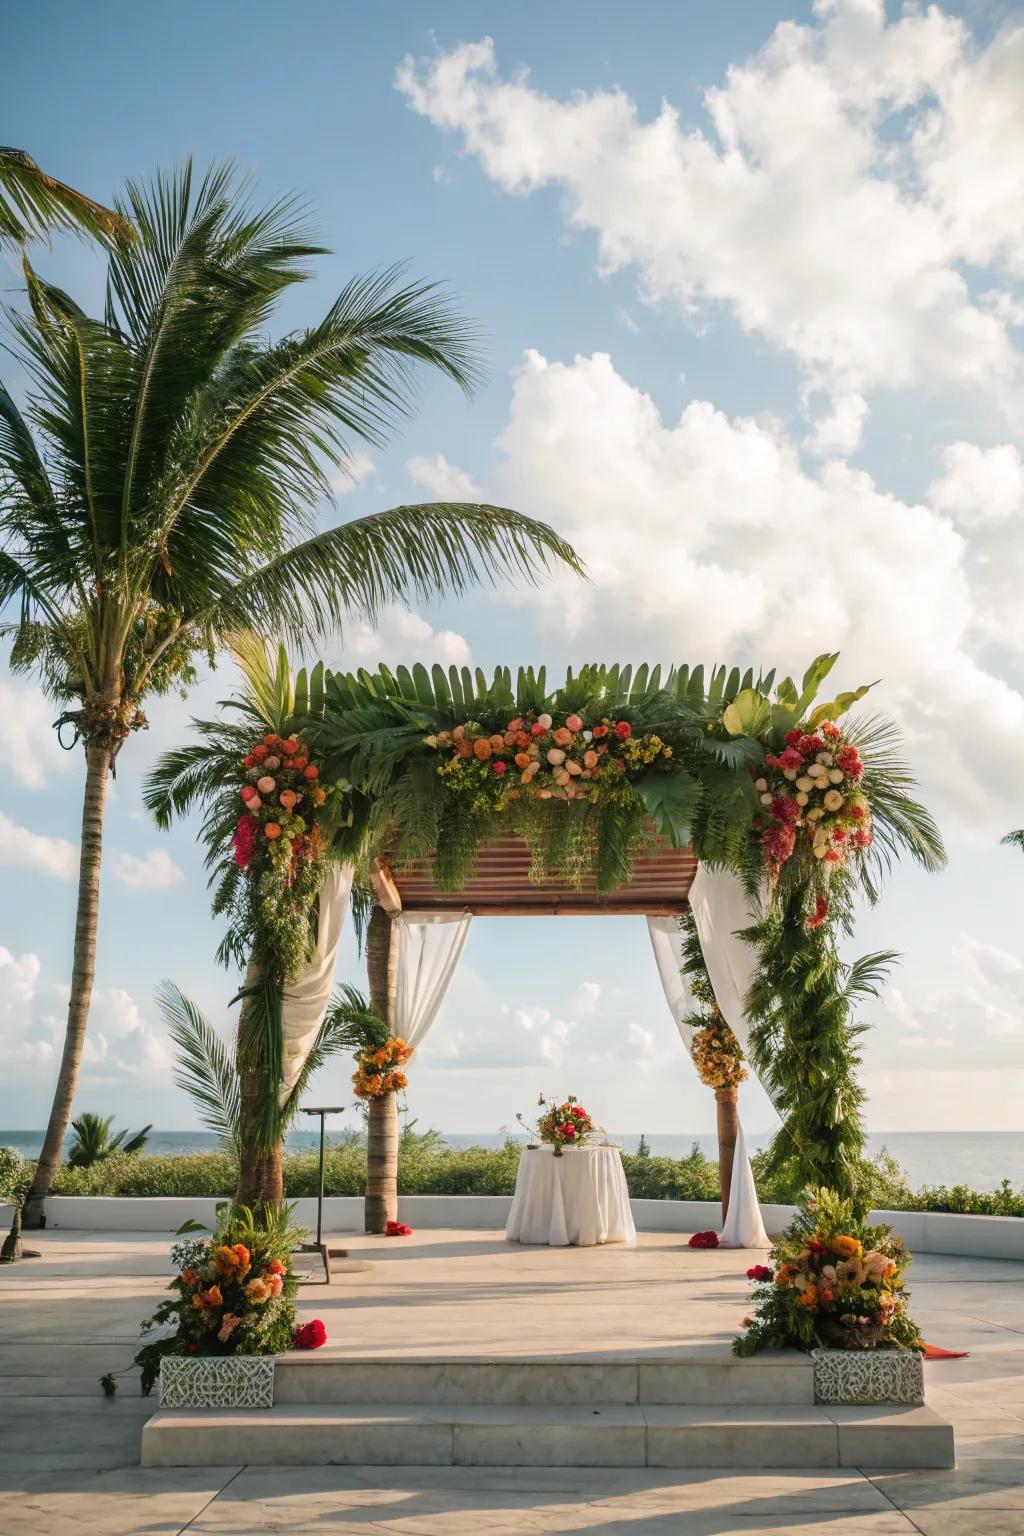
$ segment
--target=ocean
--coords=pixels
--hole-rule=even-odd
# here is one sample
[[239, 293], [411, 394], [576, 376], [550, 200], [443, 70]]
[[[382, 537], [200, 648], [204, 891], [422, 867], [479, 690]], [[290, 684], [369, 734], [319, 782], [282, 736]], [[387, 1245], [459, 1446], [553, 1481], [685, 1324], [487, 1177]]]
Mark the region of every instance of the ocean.
[[[1017, 1189], [1024, 1188], [1024, 1133], [966, 1132], [878, 1133], [868, 1137], [868, 1150], [873, 1154], [885, 1147], [905, 1171], [912, 1187], [961, 1184], [979, 1191], [993, 1191], [1005, 1178]], [[145, 1151], [153, 1154], [176, 1155], [214, 1150], [215, 1139], [204, 1131], [152, 1131]], [[695, 1142], [709, 1158], [718, 1155], [714, 1136], [648, 1132], [645, 1137], [654, 1155], [686, 1156]], [[451, 1147], [500, 1146], [508, 1134], [526, 1140], [521, 1130], [508, 1128], [491, 1133], [441, 1133]], [[0, 1131], [0, 1145], [14, 1146], [26, 1157], [37, 1156], [42, 1143], [43, 1131]], [[295, 1150], [316, 1146], [317, 1133], [304, 1130], [290, 1131], [286, 1144]], [[640, 1132], [611, 1132], [612, 1136], [627, 1152], [635, 1151]], [[747, 1136], [751, 1151], [765, 1145], [770, 1138], [766, 1135]]]

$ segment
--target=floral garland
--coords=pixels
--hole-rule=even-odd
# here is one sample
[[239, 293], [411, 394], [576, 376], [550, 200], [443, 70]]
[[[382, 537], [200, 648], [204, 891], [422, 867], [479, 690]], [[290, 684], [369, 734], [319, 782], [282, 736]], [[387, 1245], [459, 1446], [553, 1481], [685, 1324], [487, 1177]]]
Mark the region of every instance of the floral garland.
[[[864, 769], [857, 747], [836, 724], [826, 720], [815, 733], [794, 728], [786, 735], [786, 746], [779, 755], [766, 754], [764, 775], [756, 778], [755, 785], [762, 811], [759, 821], [761, 847], [770, 875], [777, 876], [782, 866], [796, 854], [821, 862], [824, 873], [843, 864], [852, 853], [865, 851], [872, 843], [869, 805], [859, 786]], [[820, 926], [825, 911], [812, 917], [810, 926]]]
[[240, 793], [244, 808], [232, 836], [235, 864], [245, 874], [255, 952], [280, 984], [296, 979], [309, 955], [311, 914], [322, 884], [328, 841], [322, 827], [342, 786], [320, 784], [320, 770], [299, 736], [284, 738], [272, 731], [251, 747], [243, 759]]
[[769, 1253], [774, 1268], [758, 1265], [747, 1274], [755, 1283], [755, 1314], [743, 1320], [747, 1332], [733, 1343], [736, 1354], [750, 1354], [764, 1348], [820, 1346], [839, 1349], [920, 1348], [919, 1333], [908, 1314], [905, 1275], [910, 1259], [901, 1240], [886, 1226], [868, 1226], [854, 1217], [850, 1205], [826, 1190], [820, 1190]]
[[532, 721], [525, 717], [512, 718], [502, 731], [489, 732], [472, 720], [424, 738], [426, 746], [445, 754], [437, 770], [453, 793], [466, 800], [474, 811], [502, 810], [513, 799], [580, 800], [594, 804], [621, 801], [630, 774], [646, 769], [655, 759], [671, 759], [674, 750], [653, 733], [635, 737], [629, 721], [604, 718], [588, 728], [580, 714], [569, 713], [558, 726], [549, 713], [541, 713]]
[[691, 1056], [702, 1082], [716, 1091], [736, 1087], [747, 1078], [744, 1054], [738, 1040], [723, 1018], [719, 1014], [694, 1033], [691, 1044]]
[[391, 1036], [379, 1046], [368, 1046], [356, 1054], [357, 1069], [352, 1078], [355, 1094], [361, 1099], [381, 1099], [392, 1093], [403, 1091], [407, 1086], [407, 1076], [400, 1069], [411, 1057], [412, 1051], [406, 1042], [398, 1037]]

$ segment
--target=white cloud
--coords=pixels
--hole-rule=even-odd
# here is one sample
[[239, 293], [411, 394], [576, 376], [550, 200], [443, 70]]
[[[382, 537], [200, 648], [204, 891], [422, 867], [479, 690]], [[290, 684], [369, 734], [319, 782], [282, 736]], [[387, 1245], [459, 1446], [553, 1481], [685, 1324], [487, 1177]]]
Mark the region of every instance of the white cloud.
[[65, 839], [38, 834], [16, 824], [4, 813], [0, 811], [0, 866], [40, 869], [61, 879], [70, 880], [76, 878], [78, 872], [79, 852], [77, 846]]
[[183, 872], [166, 850], [151, 850], [142, 858], [122, 852], [114, 856], [112, 870], [114, 877], [127, 886], [142, 889], [162, 889], [182, 883], [185, 877]]
[[419, 456], [407, 460], [406, 469], [414, 485], [427, 493], [433, 501], [480, 502], [485, 500], [483, 491], [478, 487], [469, 473], [448, 462], [444, 455], [439, 454], [433, 457]]
[[52, 722], [57, 711], [38, 688], [18, 686], [0, 677], [0, 715], [9, 722], [11, 732], [16, 733], [18, 750], [9, 752], [7, 766], [15, 782], [29, 789], [41, 789], [53, 773], [64, 773], [81, 764], [81, 754], [63, 751], [58, 744]]
[[942, 473], [929, 488], [929, 498], [934, 506], [950, 515], [959, 526], [971, 530], [1017, 518], [1024, 514], [1024, 463], [1016, 446], [1005, 444], [985, 449], [963, 441], [948, 445], [943, 452]]
[[376, 472], [374, 460], [368, 452], [361, 450], [356, 450], [339, 463], [328, 478], [335, 496], [342, 497], [354, 491]]
[[329, 663], [336, 670], [357, 666], [373, 667], [381, 662], [390, 665], [420, 661], [429, 666], [435, 662], [445, 666], [470, 664], [471, 649], [465, 637], [452, 630], [434, 630], [422, 616], [394, 605], [383, 614], [376, 627], [364, 621], [354, 620], [345, 626], [344, 649], [340, 656]]
[[882, 0], [819, 0], [812, 23], [781, 22], [758, 54], [728, 69], [723, 84], [704, 92], [705, 125], [687, 123], [668, 100], [649, 121], [623, 90], [579, 91], [562, 100], [532, 86], [525, 71], [503, 77], [490, 39], [464, 44], [419, 63], [405, 59], [395, 81], [413, 109], [461, 138], [462, 147], [504, 191], [523, 196], [549, 186], [561, 191], [564, 218], [571, 227], [596, 232], [601, 271], [636, 268], [643, 298], [671, 305], [690, 320], [702, 320], [716, 304], [728, 307], [740, 325], [796, 357], [810, 383], [849, 396], [876, 388], [941, 383], [973, 386], [1011, 408], [1019, 363], [999, 307], [974, 301], [967, 281], [968, 264], [990, 270], [996, 289], [1024, 263], [1024, 116], [1019, 105], [1024, 32], [1008, 29], [980, 49], [961, 21], [930, 6], [887, 24]]
[[845, 458], [852, 455], [860, 445], [864, 426], [868, 413], [867, 403], [862, 395], [854, 393], [833, 397], [829, 414], [816, 422], [813, 430], [807, 441], [807, 445], [816, 456]]
[[502, 500], [546, 518], [575, 545], [593, 578], [588, 585], [560, 574], [523, 600], [539, 604], [548, 626], [573, 652], [648, 659], [763, 662], [794, 670], [823, 650], [841, 650], [840, 687], [884, 679], [871, 702], [900, 717], [928, 796], [950, 832], [988, 839], [1019, 820], [1020, 764], [1024, 757], [1024, 698], [984, 658], [982, 623], [1021, 623], [1017, 588], [995, 589], [1008, 567], [1012, 525], [1007, 534], [1007, 559], [975, 567], [965, 537], [931, 506], [905, 502], [882, 490], [870, 476], [833, 460], [812, 475], [802, 467], [796, 448], [773, 420], [730, 419], [706, 401], [691, 401], [677, 422], [664, 422], [651, 398], [622, 378], [604, 353], [556, 364], [531, 351], [516, 376], [510, 415], [499, 441], [507, 459], [496, 475]]

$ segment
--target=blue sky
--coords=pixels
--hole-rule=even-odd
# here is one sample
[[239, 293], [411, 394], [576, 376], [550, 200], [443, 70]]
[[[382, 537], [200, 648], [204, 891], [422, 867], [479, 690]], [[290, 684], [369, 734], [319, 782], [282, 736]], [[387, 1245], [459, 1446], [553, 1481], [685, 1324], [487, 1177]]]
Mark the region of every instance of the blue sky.
[[[425, 659], [565, 663], [587, 659], [728, 660], [798, 667], [820, 650], [842, 648], [841, 685], [881, 678], [878, 704], [904, 718], [913, 761], [950, 843], [950, 871], [936, 878], [901, 870], [858, 932], [857, 947], [898, 947], [905, 959], [876, 1008], [864, 1058], [872, 1129], [1015, 1128], [1024, 1076], [1024, 967], [1016, 918], [1024, 865], [997, 837], [1024, 819], [1024, 711], [1019, 604], [1024, 477], [1020, 457], [1024, 164], [1020, 11], [987, 4], [918, 14], [861, 0], [782, 4], [388, 5], [184, 3], [158, 8], [106, 2], [96, 7], [39, 3], [8, 18], [7, 139], [95, 197], [184, 156], [237, 159], [267, 199], [298, 190], [330, 255], [289, 299], [283, 326], [315, 320], [350, 273], [405, 259], [416, 274], [446, 279], [487, 337], [489, 380], [473, 402], [425, 379], [420, 411], [388, 451], [365, 456], [324, 522], [411, 499], [474, 490], [549, 519], [576, 541], [595, 578], [588, 586], [558, 580], [536, 595], [487, 594], [350, 629], [324, 649], [328, 660]], [[423, 1123], [494, 1131], [545, 1089], [582, 1092], [601, 1121], [622, 1129], [705, 1131], [714, 1109], [675, 1040], [638, 920], [478, 922], [448, 1005], [417, 1065], [410, 1101]], [[152, 730], [126, 748], [111, 804], [96, 1004], [79, 1106], [183, 1129], [194, 1122], [173, 1083], [152, 992], [171, 975], [227, 1027], [233, 981], [211, 963], [217, 939], [191, 827], [160, 835], [143, 814], [139, 783], [148, 764], [231, 687], [227, 666], [184, 703], [154, 701]], [[48, 707], [29, 683], [0, 674], [3, 704], [23, 721], [32, 764], [8, 775], [0, 811], [0, 1125], [28, 1128], [46, 1119], [68, 970], [81, 763], [52, 747]], [[89, 247], [61, 240], [37, 264], [88, 306], [99, 304], [103, 268]], [[772, 1123], [764, 1097], [750, 1085], [745, 1120], [756, 1131]], [[351, 944], [344, 974], [359, 977]]]

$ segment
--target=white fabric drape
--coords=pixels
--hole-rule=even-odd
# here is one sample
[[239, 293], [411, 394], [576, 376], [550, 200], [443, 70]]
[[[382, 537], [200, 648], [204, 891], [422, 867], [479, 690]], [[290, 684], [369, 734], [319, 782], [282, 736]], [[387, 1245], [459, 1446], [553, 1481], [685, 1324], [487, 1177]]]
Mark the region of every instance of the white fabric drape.
[[295, 1085], [324, 1017], [332, 992], [337, 955], [355, 871], [351, 863], [334, 863], [330, 867], [319, 897], [317, 938], [314, 952], [304, 973], [284, 991], [282, 1005], [283, 1058], [279, 1102], [283, 1102]]
[[[734, 1157], [728, 1217], [720, 1237], [721, 1246], [767, 1248], [771, 1246], [762, 1221], [744, 1135], [739, 1125]], [[693, 1031], [684, 1023], [684, 1015], [691, 1009], [691, 995], [681, 972], [681, 951], [678, 921], [674, 917], [647, 916], [648, 930], [659, 975], [671, 1014], [687, 1052], [691, 1052]], [[705, 889], [697, 895], [705, 904], [709, 902], [718, 922], [717, 931], [706, 920], [705, 931], [717, 935], [706, 941], [699, 922], [697, 926], [702, 951], [721, 1011], [745, 1049], [749, 1031], [740, 1005], [740, 1029], [736, 1028], [719, 998], [716, 973], [724, 976], [726, 986], [734, 988], [729, 1000], [735, 1017], [734, 993], [742, 999], [750, 977], [737, 995], [735, 989], [741, 977], [741, 957], [733, 955], [726, 966], [716, 952], [714, 968], [710, 952], [722, 943], [723, 923], [728, 920]], [[744, 904], [744, 915], [734, 926], [745, 927], [751, 921]], [[704, 870], [698, 869], [689, 900], [693, 908], [693, 893]], [[744, 941], [734, 939], [729, 929], [731, 944], [750, 950]], [[751, 958], [750, 975], [754, 972]]]
[[751, 925], [758, 917], [737, 874], [727, 870], [710, 871], [699, 865], [688, 896], [704, 959], [719, 1009], [744, 1051], [748, 1052], [749, 1030], [744, 1003], [756, 969], [755, 950], [736, 934]]
[[411, 912], [400, 913], [394, 922], [397, 932], [397, 980], [394, 1032], [415, 1051], [422, 1043], [434, 1022], [453, 978], [466, 943], [472, 919], [469, 912]]

